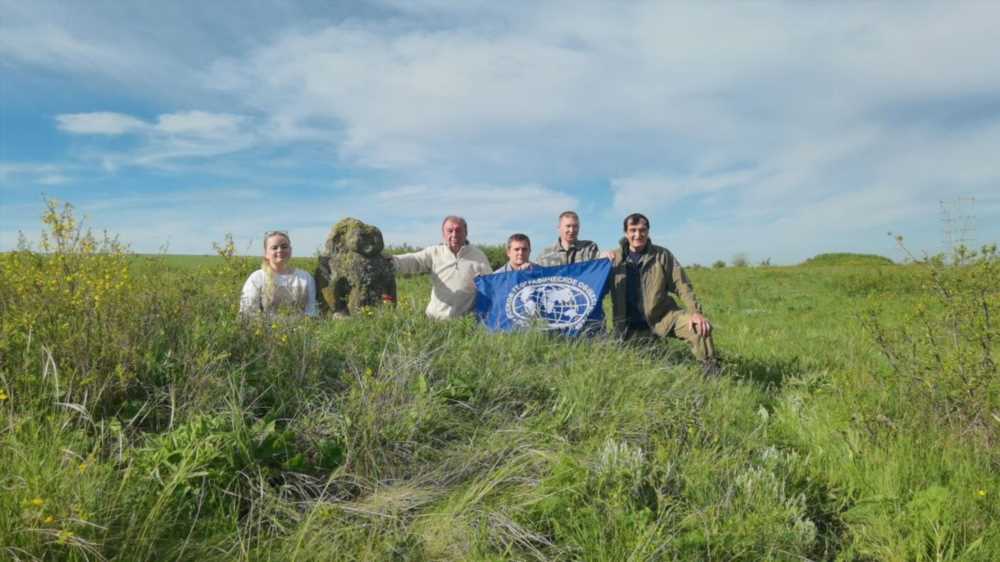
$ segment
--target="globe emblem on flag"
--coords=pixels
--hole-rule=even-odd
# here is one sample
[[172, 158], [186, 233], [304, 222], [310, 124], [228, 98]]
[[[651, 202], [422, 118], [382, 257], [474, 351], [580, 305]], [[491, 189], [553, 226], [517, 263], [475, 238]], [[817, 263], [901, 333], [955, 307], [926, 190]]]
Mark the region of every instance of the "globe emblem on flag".
[[526, 326], [540, 321], [541, 327], [552, 330], [578, 328], [588, 318], [596, 303], [596, 294], [589, 286], [574, 279], [566, 277], [546, 277], [525, 282], [515, 286], [509, 293], [506, 303], [507, 316], [516, 324]]

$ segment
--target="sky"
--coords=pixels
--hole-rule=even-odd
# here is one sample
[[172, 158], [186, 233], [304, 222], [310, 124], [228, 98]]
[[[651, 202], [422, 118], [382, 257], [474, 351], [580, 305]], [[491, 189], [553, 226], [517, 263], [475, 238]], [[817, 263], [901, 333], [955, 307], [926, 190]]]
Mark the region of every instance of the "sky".
[[913, 253], [939, 253], [945, 236], [941, 205], [962, 201], [951, 217], [974, 217], [964, 235], [977, 245], [1000, 240], [1000, 6], [998, 2], [523, 2], [415, 0], [276, 2], [257, 0], [160, 2], [0, 0], [0, 251], [15, 248], [19, 231], [37, 241], [46, 197], [71, 203], [95, 231], [108, 230], [140, 253], [207, 254], [229, 233], [242, 253], [259, 254], [264, 231], [288, 230], [297, 256], [315, 254], [333, 223], [350, 215], [380, 227], [388, 245], [439, 243], [441, 218], [452, 213], [468, 218], [472, 243], [502, 243], [513, 231], [531, 235], [536, 252], [556, 241], [558, 214], [575, 209], [581, 217], [582, 236], [607, 249], [618, 243], [624, 215], [640, 211], [650, 218], [652, 239], [690, 265], [745, 256], [753, 263], [793, 264], [823, 252], [865, 252], [903, 259], [890, 232], [902, 235]]

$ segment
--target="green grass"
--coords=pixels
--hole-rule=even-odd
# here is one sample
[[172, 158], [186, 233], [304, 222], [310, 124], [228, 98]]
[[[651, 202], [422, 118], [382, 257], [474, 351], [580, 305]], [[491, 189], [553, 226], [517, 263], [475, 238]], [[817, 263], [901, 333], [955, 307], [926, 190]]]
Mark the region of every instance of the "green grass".
[[[646, 347], [624, 347], [613, 339], [567, 340], [537, 332], [490, 335], [470, 319], [441, 323], [423, 317], [430, 284], [425, 276], [401, 279], [399, 305], [347, 320], [241, 322], [235, 317], [238, 288], [257, 264], [254, 258], [219, 257], [191, 268], [192, 260], [142, 259], [80, 245], [64, 255], [6, 254], [0, 272], [0, 467], [0, 559], [26, 560], [1000, 560], [1000, 490], [996, 375], [968, 348], [920, 338], [924, 320], [936, 313], [927, 267], [872, 268], [865, 266], [698, 269], [691, 273], [728, 369], [722, 377], [705, 379], [682, 345], [669, 341]], [[947, 270], [948, 283], [996, 307], [997, 281], [985, 267]], [[937, 352], [938, 378], [927, 378], [923, 356], [876, 337], [879, 329]], [[957, 387], [969, 392], [957, 403], [948, 392]], [[128, 283], [108, 284], [125, 267]]]

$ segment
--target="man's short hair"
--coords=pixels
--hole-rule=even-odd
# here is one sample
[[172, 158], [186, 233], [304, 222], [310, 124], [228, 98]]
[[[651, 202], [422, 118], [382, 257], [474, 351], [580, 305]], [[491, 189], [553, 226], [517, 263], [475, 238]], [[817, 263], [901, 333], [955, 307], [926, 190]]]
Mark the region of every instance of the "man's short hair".
[[559, 216], [559, 221], [561, 222], [563, 218], [569, 217], [572, 218], [578, 222], [580, 221], [578, 214], [573, 211], [569, 210], [562, 212]]
[[507, 250], [511, 249], [511, 244], [516, 241], [528, 243], [527, 244], [530, 250], [531, 244], [530, 240], [528, 236], [522, 233], [513, 233], [508, 239], [506, 245]]
[[640, 213], [633, 213], [624, 218], [623, 224], [623, 231], [627, 231], [629, 225], [636, 225], [641, 223], [645, 223], [647, 230], [651, 227], [648, 218], [644, 215]]
[[450, 222], [453, 222], [461, 225], [464, 231], [468, 234], [468, 226], [466, 221], [463, 217], [454, 215], [449, 215], [444, 218], [441, 225], [441, 229], [443, 230], [446, 224]]

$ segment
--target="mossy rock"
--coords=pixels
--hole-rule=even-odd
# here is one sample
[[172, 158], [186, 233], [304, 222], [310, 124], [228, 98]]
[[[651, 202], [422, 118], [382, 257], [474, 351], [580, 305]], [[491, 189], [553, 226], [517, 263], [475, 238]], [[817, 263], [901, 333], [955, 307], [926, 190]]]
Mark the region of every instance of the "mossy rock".
[[341, 316], [355, 314], [367, 307], [379, 306], [385, 303], [395, 303], [397, 295], [394, 268], [391, 258], [382, 254], [384, 247], [383, 235], [378, 228], [353, 218], [345, 218], [332, 227], [326, 241], [324, 251], [319, 260], [315, 275], [321, 310]]

